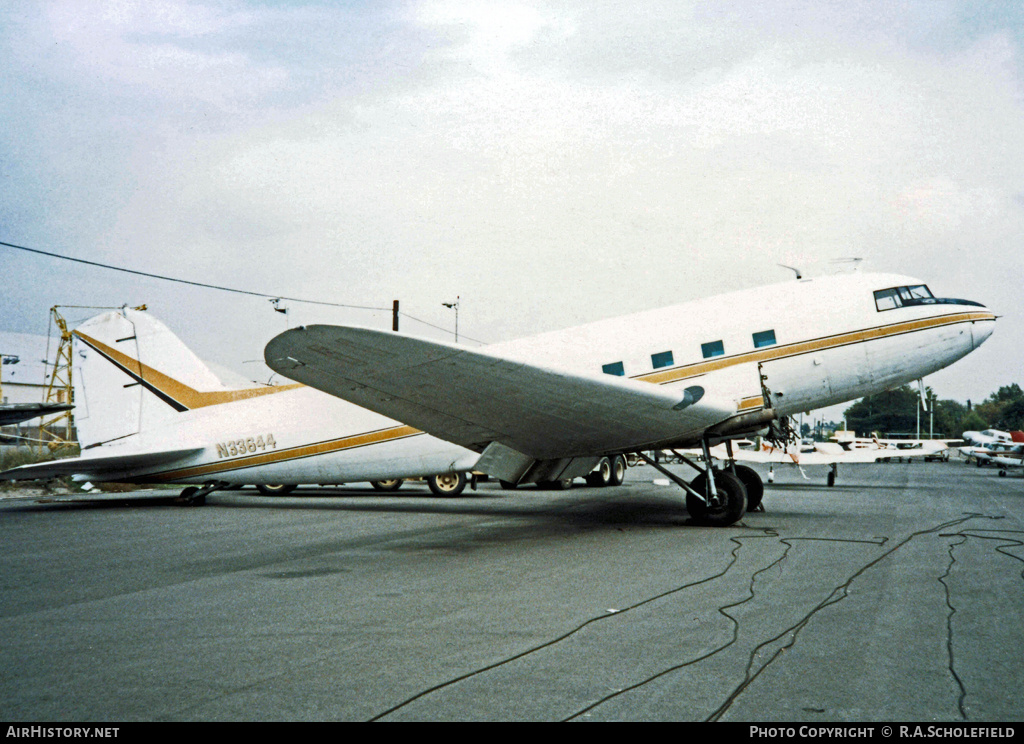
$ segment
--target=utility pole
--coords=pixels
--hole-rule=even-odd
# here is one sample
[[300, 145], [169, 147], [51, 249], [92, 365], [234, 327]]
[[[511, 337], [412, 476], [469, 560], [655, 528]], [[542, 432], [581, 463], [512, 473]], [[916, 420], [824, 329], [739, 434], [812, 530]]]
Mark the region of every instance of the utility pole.
[[459, 304], [460, 296], [457, 296], [456, 301], [452, 303], [442, 303], [442, 305], [450, 309], [455, 309], [455, 343], [458, 343], [458, 322]]

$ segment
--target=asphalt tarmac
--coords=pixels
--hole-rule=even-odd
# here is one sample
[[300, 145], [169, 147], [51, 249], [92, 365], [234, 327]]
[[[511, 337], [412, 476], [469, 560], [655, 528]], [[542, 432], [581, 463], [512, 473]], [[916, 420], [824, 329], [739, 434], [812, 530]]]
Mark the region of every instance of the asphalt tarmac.
[[11, 721], [495, 721], [992, 722], [1024, 719], [1024, 478], [955, 462], [842, 466], [836, 487], [825, 486], [826, 469], [777, 469], [764, 499], [765, 509], [726, 529], [690, 526], [681, 493], [647, 466], [633, 468], [621, 488], [510, 492], [488, 482], [456, 499], [438, 499], [420, 484], [386, 495], [359, 486], [301, 491], [286, 497], [264, 497], [251, 490], [212, 494], [204, 508], [174, 507], [165, 491], [107, 496], [0, 497], [0, 719]]

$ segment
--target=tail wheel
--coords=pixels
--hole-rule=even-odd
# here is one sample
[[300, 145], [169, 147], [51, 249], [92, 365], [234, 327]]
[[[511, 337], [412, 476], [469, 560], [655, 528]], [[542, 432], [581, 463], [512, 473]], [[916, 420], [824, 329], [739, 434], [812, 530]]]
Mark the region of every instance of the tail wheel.
[[[705, 526], [723, 527], [731, 525], [740, 520], [746, 511], [747, 499], [746, 489], [740, 479], [728, 471], [716, 471], [714, 475], [719, 503], [710, 505], [687, 492], [686, 503], [687, 509], [695, 523]], [[707, 477], [701, 473], [691, 483], [691, 488], [700, 493], [707, 493]]]
[[257, 484], [256, 487], [258, 491], [264, 495], [271, 496], [281, 496], [286, 495], [294, 490], [298, 486], [295, 484]]
[[199, 487], [192, 486], [184, 488], [176, 501], [179, 505], [186, 506], [203, 506], [206, 502], [206, 495]]
[[403, 485], [404, 481], [403, 479], [387, 479], [383, 480], [371, 481], [371, 484], [374, 489], [385, 492], [393, 492], [398, 490]]
[[427, 483], [430, 489], [435, 495], [447, 497], [454, 497], [460, 495], [465, 488], [468, 480], [465, 473], [446, 473], [438, 475], [427, 477]]

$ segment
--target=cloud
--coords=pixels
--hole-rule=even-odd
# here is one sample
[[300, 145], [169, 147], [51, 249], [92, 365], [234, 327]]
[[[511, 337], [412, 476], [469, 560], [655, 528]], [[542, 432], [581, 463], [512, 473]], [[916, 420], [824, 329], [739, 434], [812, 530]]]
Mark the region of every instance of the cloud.
[[19, 188], [4, 191], [4, 201], [39, 243], [59, 235], [82, 252], [165, 273], [201, 272], [204, 279], [377, 306], [398, 296], [439, 324], [448, 318], [439, 303], [460, 294], [464, 333], [492, 340], [789, 277], [776, 263], [797, 264], [807, 272], [834, 270], [833, 259], [859, 255], [868, 269], [891, 269], [967, 283], [963, 292], [1009, 293], [989, 261], [1019, 241], [1022, 213], [1021, 41], [1013, 12], [953, 2], [878, 4], [659, 3], [638, 11], [614, 2], [593, 4], [421, 2], [346, 7], [167, 2], [116, 4], [53, 3], [41, 16], [23, 18], [14, 73], [2, 89], [29, 116], [13, 124], [20, 146], [6, 167], [18, 173]]

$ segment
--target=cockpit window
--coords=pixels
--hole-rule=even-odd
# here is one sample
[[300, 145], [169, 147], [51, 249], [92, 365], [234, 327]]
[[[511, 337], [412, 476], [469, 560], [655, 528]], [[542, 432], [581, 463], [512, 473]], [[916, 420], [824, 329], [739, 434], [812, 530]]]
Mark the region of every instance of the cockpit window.
[[935, 302], [934, 297], [926, 285], [896, 287], [882, 290], [874, 291], [875, 304], [878, 311], [889, 310], [905, 306], [931, 304]]
[[904, 287], [899, 288], [901, 297], [906, 300], [925, 299], [930, 299], [934, 297], [926, 285], [916, 285], [918, 286]]

